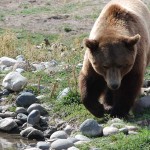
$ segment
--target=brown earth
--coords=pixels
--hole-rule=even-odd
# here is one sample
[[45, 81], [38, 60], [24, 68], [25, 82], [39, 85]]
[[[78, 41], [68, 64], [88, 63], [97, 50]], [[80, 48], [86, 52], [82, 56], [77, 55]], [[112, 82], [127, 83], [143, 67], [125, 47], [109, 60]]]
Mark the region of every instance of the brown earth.
[[[61, 33], [61, 34], [65, 33], [64, 28], [68, 26], [71, 30], [68, 34], [75, 35], [80, 34], [89, 33], [94, 22], [99, 13], [106, 3], [110, 1], [111, 0], [25, 0], [27, 1], [19, 0], [0, 0], [0, 28], [8, 28], [23, 29], [27, 30], [31, 32], [43, 33], [46, 34]], [[144, 2], [148, 5], [150, 5], [150, 0], [144, 0]]]

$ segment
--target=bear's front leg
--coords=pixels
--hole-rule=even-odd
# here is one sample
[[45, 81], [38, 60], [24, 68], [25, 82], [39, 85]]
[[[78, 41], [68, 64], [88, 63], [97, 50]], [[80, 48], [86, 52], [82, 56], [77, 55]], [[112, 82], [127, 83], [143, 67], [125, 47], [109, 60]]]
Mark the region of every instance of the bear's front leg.
[[98, 117], [102, 117], [104, 113], [104, 109], [102, 104], [100, 104], [99, 99], [100, 95], [103, 93], [105, 86], [106, 83], [105, 83], [104, 79], [100, 76], [96, 76], [92, 77], [94, 76], [89, 77], [91, 76], [86, 76], [82, 73], [80, 73], [79, 84], [80, 92], [81, 96], [81, 100], [84, 105], [94, 116]]
[[143, 76], [139, 74], [134, 74], [136, 75], [129, 75], [125, 77], [122, 81], [121, 86], [118, 90], [115, 91], [113, 97], [114, 95], [113, 100], [114, 98], [114, 103], [113, 107], [111, 111], [111, 116], [113, 117], [117, 117], [122, 118], [127, 116], [129, 112], [129, 111], [133, 105], [135, 101], [135, 100], [139, 95], [143, 80]]

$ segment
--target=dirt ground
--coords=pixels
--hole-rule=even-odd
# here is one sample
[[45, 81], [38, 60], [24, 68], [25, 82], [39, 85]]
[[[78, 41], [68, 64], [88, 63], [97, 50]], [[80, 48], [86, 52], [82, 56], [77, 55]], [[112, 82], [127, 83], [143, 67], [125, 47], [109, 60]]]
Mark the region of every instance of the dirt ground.
[[[67, 27], [71, 28], [70, 34], [74, 35], [79, 34], [89, 33], [94, 22], [99, 13], [105, 4], [111, 0], [25, 0], [27, 1], [19, 0], [0, 0], [0, 28], [7, 28], [24, 29], [29, 31], [32, 32], [42, 33], [47, 34], [60, 33], [64, 32], [64, 27]], [[144, 0], [145, 4], [150, 4], [150, 0]], [[69, 10], [64, 10], [65, 6]], [[91, 17], [92, 15], [94, 16], [95, 14], [95, 17]]]

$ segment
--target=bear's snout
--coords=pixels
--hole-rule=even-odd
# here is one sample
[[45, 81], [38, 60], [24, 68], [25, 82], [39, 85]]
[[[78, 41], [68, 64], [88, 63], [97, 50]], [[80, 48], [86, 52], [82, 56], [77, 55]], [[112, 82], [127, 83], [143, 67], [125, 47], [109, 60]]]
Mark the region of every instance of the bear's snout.
[[120, 84], [114, 83], [110, 84], [109, 87], [113, 90], [117, 90], [120, 86]]

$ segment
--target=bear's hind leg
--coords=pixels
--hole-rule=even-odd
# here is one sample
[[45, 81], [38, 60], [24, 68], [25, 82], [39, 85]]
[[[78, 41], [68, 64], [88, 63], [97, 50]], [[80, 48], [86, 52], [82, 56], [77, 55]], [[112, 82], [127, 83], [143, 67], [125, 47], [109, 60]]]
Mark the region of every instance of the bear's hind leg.
[[102, 104], [100, 104], [99, 99], [100, 96], [103, 92], [105, 87], [105, 83], [104, 79], [101, 76], [97, 77], [93, 77], [95, 78], [86, 76], [84, 76], [81, 72], [80, 76], [79, 85], [81, 97], [81, 100], [84, 105], [94, 116], [98, 117], [102, 117], [104, 113], [104, 108]]

